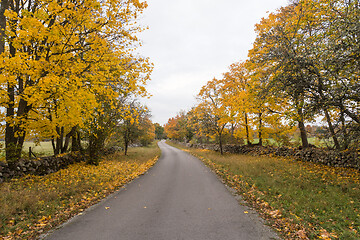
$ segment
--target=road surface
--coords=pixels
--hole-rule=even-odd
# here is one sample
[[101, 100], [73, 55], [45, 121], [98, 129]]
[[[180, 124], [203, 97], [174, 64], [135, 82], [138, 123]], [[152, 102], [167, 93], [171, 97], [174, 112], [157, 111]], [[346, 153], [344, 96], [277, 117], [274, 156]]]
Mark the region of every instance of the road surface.
[[260, 219], [254, 212], [239, 204], [235, 198], [209, 169], [198, 159], [182, 151], [172, 147], [163, 142], [159, 142], [162, 154], [156, 165], [144, 175], [126, 186], [103, 201], [77, 216], [46, 237], [46, 240], [68, 240], [72, 239], [81, 240], [99, 239], [104, 240], [196, 240], [242, 240], [278, 239], [276, 235], [266, 226], [262, 223]]

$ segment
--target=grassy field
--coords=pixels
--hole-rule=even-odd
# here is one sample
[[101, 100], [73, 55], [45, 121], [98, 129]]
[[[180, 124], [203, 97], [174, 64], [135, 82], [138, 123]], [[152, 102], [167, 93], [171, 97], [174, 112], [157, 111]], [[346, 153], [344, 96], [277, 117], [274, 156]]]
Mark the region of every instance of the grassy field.
[[[264, 156], [256, 157], [246, 155], [226, 154], [222, 156], [219, 153], [207, 150], [191, 149], [184, 149], [198, 157], [218, 174], [227, 184], [233, 188], [253, 207], [286, 239], [343, 239], [350, 240], [360, 239], [360, 172], [352, 169], [338, 168], [329, 167], [322, 165], [294, 161], [290, 159], [277, 158]], [[183, 148], [177, 144], [176, 147]]]
[[[28, 156], [29, 148], [30, 147], [37, 157], [45, 156], [49, 156], [53, 155], [53, 150], [52, 146], [51, 141], [36, 143], [34, 142], [28, 141], [24, 143], [23, 150], [23, 156], [26, 157]], [[5, 161], [5, 154], [4, 149], [5, 143], [4, 141], [0, 141], [0, 161]]]
[[35, 239], [42, 233], [60, 224], [74, 215], [83, 211], [89, 206], [94, 204], [138, 176], [142, 174], [154, 164], [161, 152], [155, 143], [148, 147], [136, 148], [130, 148], [127, 157], [122, 153], [118, 153], [108, 156], [102, 160], [98, 166], [87, 165], [82, 163], [72, 165], [67, 168], [46, 176], [27, 176], [0, 184], [0, 239]]
[[[325, 141], [325, 140], [314, 137], [309, 137], [308, 140], [309, 143], [316, 146], [320, 148], [324, 148], [333, 146], [332, 141], [330, 140]], [[268, 145], [273, 146], [279, 146], [279, 144], [274, 139], [270, 138], [266, 139], [263, 139], [263, 144], [264, 146]], [[300, 137], [296, 137], [291, 140], [291, 144], [295, 146], [301, 146], [301, 141]], [[257, 144], [259, 141], [260, 140], [256, 138], [252, 140], [252, 141], [253, 144]], [[246, 141], [245, 142], [246, 144]]]

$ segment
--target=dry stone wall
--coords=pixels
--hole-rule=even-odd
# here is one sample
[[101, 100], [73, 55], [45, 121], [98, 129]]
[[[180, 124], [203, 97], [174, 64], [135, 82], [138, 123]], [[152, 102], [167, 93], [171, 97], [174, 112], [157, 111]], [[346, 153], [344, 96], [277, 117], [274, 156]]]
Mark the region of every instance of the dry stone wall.
[[[59, 171], [60, 169], [64, 169], [68, 166], [77, 162], [82, 162], [87, 160], [84, 155], [80, 153], [73, 153], [62, 154], [55, 156], [44, 157], [35, 159], [20, 159], [17, 163], [13, 164], [8, 164], [0, 161], [0, 183], [8, 179], [19, 177], [29, 174], [36, 175], [44, 175]], [[113, 154], [116, 152], [123, 150], [119, 147], [114, 146], [109, 148], [103, 149], [102, 154], [103, 156]]]
[[[260, 155], [268, 155], [288, 157], [293, 157], [298, 160], [311, 162], [324, 164], [329, 166], [340, 167], [347, 167], [354, 168], [360, 171], [360, 151], [358, 150], [339, 151], [322, 149], [316, 148], [309, 148], [303, 149], [284, 147], [256, 146], [258, 145], [249, 146], [243, 145], [226, 145], [223, 147], [223, 151], [229, 153], [241, 154]], [[187, 144], [188, 147], [213, 150], [215, 151], [219, 151], [219, 146], [211, 144]]]
[[15, 164], [8, 164], [0, 161], [0, 182], [3, 182], [4, 180], [22, 176], [27, 174], [38, 175], [44, 175], [55, 172], [61, 169], [65, 168], [69, 165], [78, 162], [85, 161], [85, 157], [78, 153], [71, 153], [63, 155], [46, 157], [39, 158], [35, 160], [21, 159]]

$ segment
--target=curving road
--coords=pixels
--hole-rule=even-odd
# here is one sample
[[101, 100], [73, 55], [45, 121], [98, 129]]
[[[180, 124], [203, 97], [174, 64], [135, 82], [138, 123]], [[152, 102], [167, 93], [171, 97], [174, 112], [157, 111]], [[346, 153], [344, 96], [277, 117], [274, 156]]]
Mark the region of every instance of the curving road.
[[118, 239], [123, 240], [227, 240], [242, 240], [279, 239], [268, 227], [264, 225], [255, 213], [247, 208], [240, 205], [234, 197], [209, 169], [200, 160], [161, 141], [159, 145], [162, 151], [162, 155], [155, 166], [146, 174], [129, 184], [100, 203], [74, 218], [46, 237], [47, 240], [60, 240], [64, 239], [89, 240], [93, 239], [110, 240]]

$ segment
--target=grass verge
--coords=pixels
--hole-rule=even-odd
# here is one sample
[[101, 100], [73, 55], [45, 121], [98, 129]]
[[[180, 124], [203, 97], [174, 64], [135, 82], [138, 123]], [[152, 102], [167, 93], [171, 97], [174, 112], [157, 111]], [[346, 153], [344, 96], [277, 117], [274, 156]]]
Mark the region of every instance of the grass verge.
[[55, 173], [44, 176], [33, 176], [29, 175], [18, 179], [14, 179], [9, 182], [0, 183], [0, 239], [35, 239], [42, 233], [49, 230], [65, 221], [71, 217], [83, 211], [88, 207], [94, 204], [145, 172], [156, 162], [160, 154], [160, 150], [154, 142], [151, 146], [139, 148], [130, 148], [127, 157], [122, 153], [118, 153], [103, 158], [98, 166], [93, 166], [82, 163], [72, 165]]
[[238, 194], [242, 195], [245, 201], [259, 212], [262, 217], [268, 220], [275, 230], [279, 232], [284, 239], [360, 239], [360, 172], [352, 169], [328, 167], [323, 165], [295, 161], [288, 159], [263, 156], [255, 156], [232, 154], [221, 155], [217, 152], [200, 149], [188, 149], [176, 144], [169, 143], [174, 146], [189, 152], [199, 158], [225, 181], [228, 185], [236, 190]]

